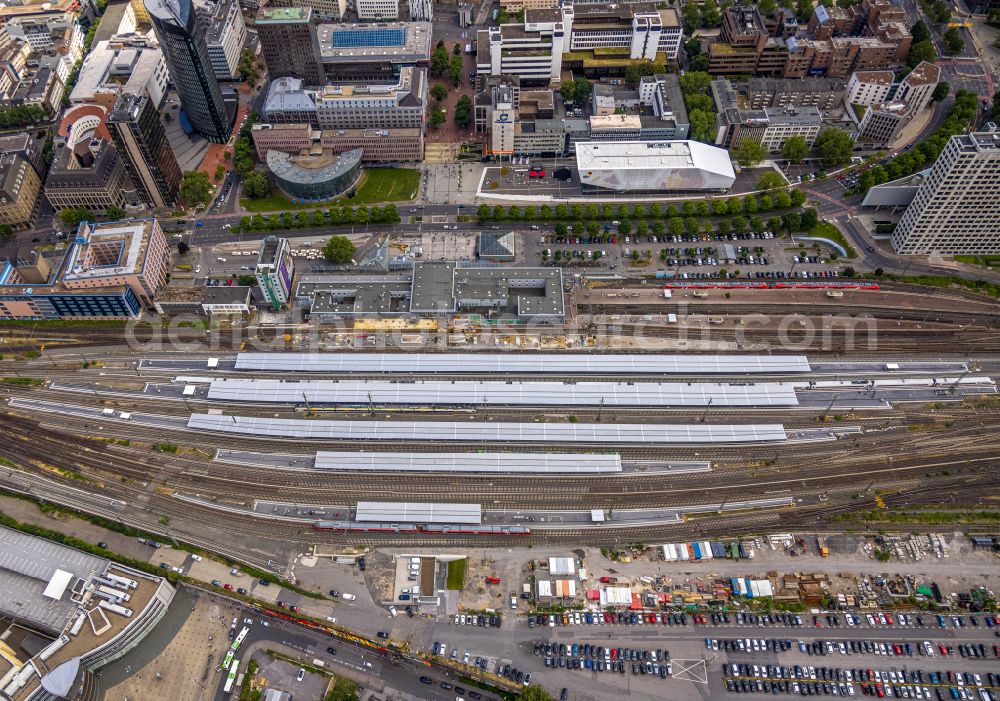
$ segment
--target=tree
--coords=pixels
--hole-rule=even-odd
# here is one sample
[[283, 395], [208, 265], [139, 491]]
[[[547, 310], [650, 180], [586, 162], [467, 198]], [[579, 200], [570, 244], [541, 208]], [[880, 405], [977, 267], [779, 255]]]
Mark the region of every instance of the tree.
[[438, 127], [446, 121], [446, 114], [444, 109], [440, 107], [435, 107], [432, 111], [430, 121], [431, 126], [436, 129]]
[[790, 212], [782, 215], [782, 222], [789, 232], [801, 230], [802, 224], [801, 216], [796, 212]]
[[721, 18], [718, 8], [715, 2], [705, 2], [700, 6], [701, 14], [701, 26], [707, 28], [713, 28], [720, 24]]
[[682, 13], [685, 34], [689, 35], [701, 25], [701, 10], [696, 2], [687, 2], [684, 7]]
[[575, 84], [571, 81], [565, 81], [560, 85], [559, 92], [565, 101], [573, 101], [575, 97]]
[[950, 86], [948, 82], [942, 81], [937, 84], [932, 94], [932, 100], [935, 102], [941, 102], [947, 97], [950, 91]]
[[449, 93], [447, 88], [444, 84], [436, 83], [431, 89], [431, 95], [437, 103], [439, 103], [446, 99]]
[[945, 52], [950, 55], [954, 55], [960, 53], [965, 47], [965, 43], [957, 28], [951, 27], [946, 30], [943, 37]]
[[472, 107], [470, 99], [467, 95], [461, 95], [456, 103], [454, 121], [460, 128], [464, 129], [468, 127], [472, 120]]
[[813, 208], [807, 208], [801, 212], [801, 223], [803, 230], [810, 230], [819, 224], [819, 219], [817, 210]]
[[184, 255], [189, 252], [190, 248], [189, 244], [185, 241], [182, 240], [178, 242], [178, 252], [180, 255]]
[[923, 61], [931, 63], [935, 62], [937, 57], [932, 41], [928, 39], [920, 42], [913, 42], [907, 55], [906, 63], [911, 69]]
[[209, 200], [211, 192], [211, 187], [208, 174], [198, 171], [188, 171], [183, 174], [180, 190], [182, 200], [189, 206], [195, 206], [207, 204]]
[[353, 243], [347, 238], [343, 236], [332, 236], [325, 245], [322, 251], [324, 258], [331, 263], [340, 265], [348, 263], [351, 261], [356, 249]]
[[689, 120], [690, 124], [689, 133], [689, 139], [709, 143], [714, 142], [717, 130], [717, 124], [714, 114], [700, 109], [689, 110]]
[[119, 207], [115, 206], [111, 206], [107, 208], [106, 213], [107, 218], [114, 220], [119, 220], [125, 217], [126, 211]]
[[450, 78], [456, 87], [461, 85], [462, 80], [463, 64], [461, 56], [452, 56], [448, 69]]
[[435, 49], [431, 58], [431, 74], [434, 76], [442, 76], [449, 68], [450, 59], [447, 50], [444, 46], [439, 44]]
[[684, 50], [689, 59], [702, 54], [701, 40], [696, 37], [692, 37], [684, 42]]
[[801, 163], [808, 154], [809, 149], [808, 144], [803, 136], [796, 135], [787, 139], [783, 145], [781, 153], [782, 158], [793, 163]]
[[712, 212], [716, 215], [723, 216], [729, 213], [729, 209], [728, 205], [725, 200], [718, 199], [714, 201], [712, 205]]
[[690, 59], [689, 64], [690, 71], [707, 71], [709, 67], [709, 62], [707, 57], [703, 55], [699, 55]]
[[929, 40], [931, 39], [931, 33], [927, 26], [923, 20], [918, 20], [910, 30], [913, 44]]
[[731, 219], [730, 223], [733, 230], [735, 232], [743, 233], [749, 230], [749, 223], [747, 219], [741, 216], [738, 216]]
[[574, 101], [580, 105], [584, 105], [589, 102], [592, 91], [592, 85], [590, 81], [583, 77], [579, 77], [573, 80], [574, 92]]
[[457, 56], [461, 55], [462, 49], [461, 44], [460, 42], [456, 42], [453, 46], [452, 54]]
[[671, 236], [678, 237], [684, 233], [684, 222], [680, 217], [670, 218], [668, 225], [668, 231]]
[[733, 151], [735, 156], [742, 166], [751, 168], [757, 166], [766, 156], [767, 152], [765, 147], [760, 143], [750, 138], [744, 138]]
[[400, 222], [401, 218], [398, 212], [396, 205], [392, 204], [387, 204], [383, 209], [383, 222], [395, 224]]
[[756, 189], [762, 191], [771, 191], [785, 186], [785, 181], [781, 175], [772, 171], [768, 171], [761, 176], [757, 182]]
[[832, 128], [824, 131], [816, 138], [815, 149], [826, 164], [835, 166], [849, 163], [854, 147], [854, 142], [848, 133], [840, 129]]
[[246, 48], [241, 54], [238, 66], [238, 71], [242, 80], [246, 81], [251, 88], [255, 87], [260, 77], [255, 54], [252, 49]]
[[758, 8], [762, 15], [766, 17], [773, 15], [777, 8], [775, 0], [761, 0], [758, 4]]
[[267, 197], [271, 191], [270, 181], [264, 173], [254, 172], [246, 176], [244, 180], [244, 191], [249, 198], [256, 199]]
[[853, 266], [846, 266], [843, 270], [843, 274], [845, 277], [852, 278], [856, 276], [857, 272]]
[[70, 229], [75, 230], [82, 221], [87, 221], [93, 218], [92, 212], [86, 208], [68, 208], [60, 211], [59, 215], [62, 223]]

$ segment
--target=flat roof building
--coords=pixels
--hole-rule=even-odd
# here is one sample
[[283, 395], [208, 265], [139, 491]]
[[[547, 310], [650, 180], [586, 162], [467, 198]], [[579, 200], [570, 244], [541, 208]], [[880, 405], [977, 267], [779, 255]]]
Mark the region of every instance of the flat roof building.
[[205, 29], [205, 36], [211, 65], [217, 79], [221, 81], [235, 81], [240, 79], [238, 68], [242, 52], [247, 40], [247, 34], [239, 0], [198, 0], [197, 11]]
[[95, 138], [73, 144], [61, 139], [56, 141], [53, 162], [45, 183], [45, 196], [55, 210], [70, 208], [85, 208], [94, 212], [105, 213], [111, 208], [124, 208], [142, 204], [142, 200], [131, 181], [125, 164], [110, 141]]
[[0, 154], [0, 225], [8, 225], [15, 229], [27, 228], [34, 219], [40, 203], [41, 181], [35, 168], [25, 155], [18, 151]]
[[287, 305], [291, 297], [293, 281], [295, 271], [289, 243], [287, 239], [274, 236], [268, 236], [263, 239], [255, 268], [255, 273], [259, 287], [274, 310], [278, 310]]
[[124, 285], [129, 287], [144, 306], [152, 306], [156, 290], [165, 285], [169, 266], [169, 250], [161, 227], [156, 219], [147, 219], [129, 223], [115, 222], [96, 224], [85, 222], [80, 225], [74, 242], [69, 251], [61, 280], [67, 289], [97, 288]]
[[912, 202], [904, 213], [890, 240], [898, 253], [919, 255], [938, 254], [1000, 254], [1000, 234], [996, 224], [1000, 219], [1000, 140], [1000, 132], [994, 124], [988, 123], [988, 131], [952, 136], [928, 174], [922, 181]]
[[273, 79], [288, 76], [300, 78], [308, 85], [319, 86], [325, 82], [325, 76], [316, 27], [313, 21], [313, 12], [311, 7], [279, 7], [267, 6], [258, 12], [255, 23], [268, 74]]
[[645, 192], [673, 192], [728, 191], [735, 181], [735, 173], [728, 153], [723, 149], [692, 141], [640, 142], [591, 142], [580, 142], [576, 146], [576, 161], [581, 183], [586, 191]]
[[504, 268], [460, 267], [453, 263], [416, 263], [411, 274], [380, 276], [354, 276], [314, 275], [302, 276], [296, 291], [296, 297], [309, 308], [309, 316], [332, 319], [352, 315], [454, 314], [461, 313], [509, 314], [522, 318], [562, 318], [565, 313], [563, 300], [561, 268]]
[[406, 66], [429, 65], [431, 50], [431, 26], [429, 22], [390, 22], [371, 24], [322, 24], [317, 27], [321, 56], [328, 79], [337, 82], [374, 82], [398, 77], [401, 69]]
[[27, 629], [32, 635], [9, 637], [3, 658], [8, 670], [4, 677], [3, 698], [19, 701], [36, 701], [54, 698], [90, 698], [84, 690], [97, 687], [93, 672], [129, 651], [141, 642], [165, 614], [176, 592], [164, 577], [153, 576], [53, 542], [6, 528], [0, 528], [0, 549], [4, 554], [0, 567], [0, 586], [5, 594], [0, 603], [0, 613]]

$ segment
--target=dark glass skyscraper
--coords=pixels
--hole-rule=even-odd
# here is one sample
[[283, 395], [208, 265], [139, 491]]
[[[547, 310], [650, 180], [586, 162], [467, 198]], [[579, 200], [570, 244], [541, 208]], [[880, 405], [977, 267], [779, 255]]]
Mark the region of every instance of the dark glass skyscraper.
[[205, 34], [191, 0], [143, 0], [150, 17], [173, 82], [179, 94], [182, 109], [192, 128], [210, 141], [225, 144], [231, 132], [232, 122], [225, 108], [221, 91], [210, 61]]
[[181, 180], [181, 171], [169, 143], [157, 110], [150, 97], [123, 94], [118, 99], [107, 120], [107, 126], [120, 156], [123, 158], [133, 183], [144, 200], [149, 206], [157, 208], [170, 207], [176, 202]]

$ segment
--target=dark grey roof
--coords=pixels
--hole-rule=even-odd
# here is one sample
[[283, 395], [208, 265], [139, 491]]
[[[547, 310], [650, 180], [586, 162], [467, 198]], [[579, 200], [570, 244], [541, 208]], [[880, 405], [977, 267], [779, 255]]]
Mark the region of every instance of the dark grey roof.
[[515, 238], [512, 232], [501, 233], [499, 232], [481, 232], [478, 238], [477, 251], [479, 256], [485, 258], [513, 258], [514, 254]]

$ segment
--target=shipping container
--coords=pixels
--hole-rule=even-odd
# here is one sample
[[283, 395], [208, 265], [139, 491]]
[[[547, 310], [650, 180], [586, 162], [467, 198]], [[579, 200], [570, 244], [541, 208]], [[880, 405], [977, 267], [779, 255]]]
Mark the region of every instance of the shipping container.
[[700, 543], [695, 542], [692, 543], [692, 547], [695, 559], [699, 562], [702, 558]]

